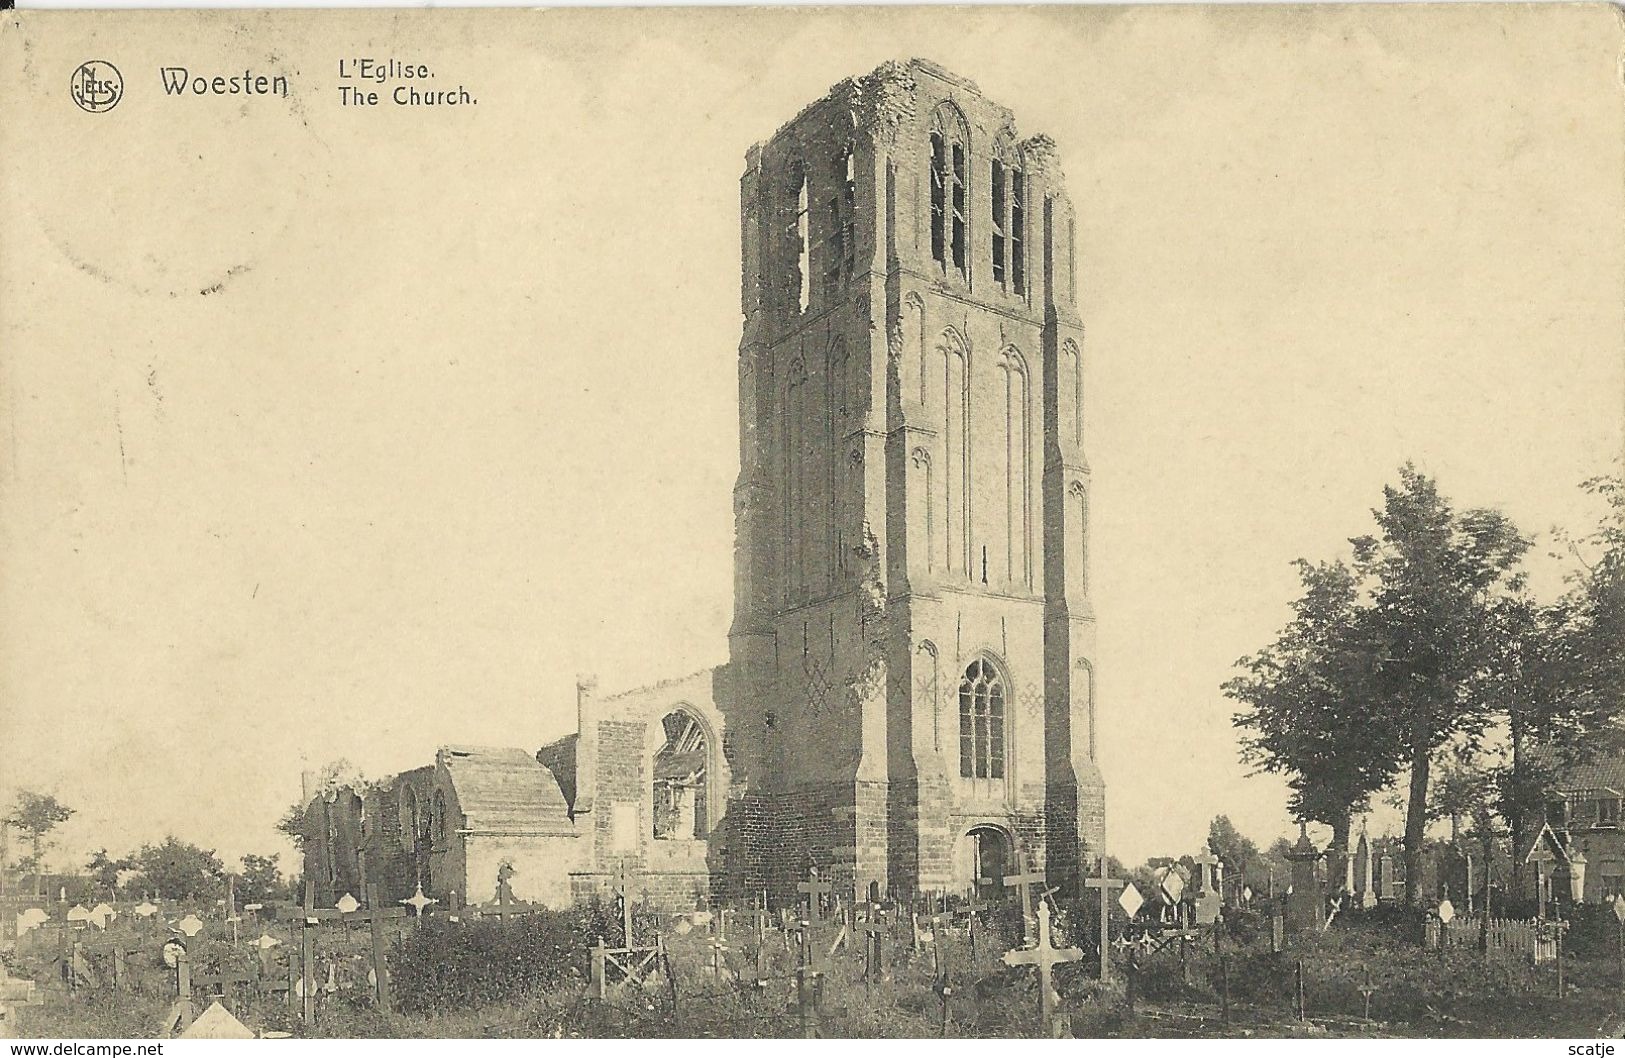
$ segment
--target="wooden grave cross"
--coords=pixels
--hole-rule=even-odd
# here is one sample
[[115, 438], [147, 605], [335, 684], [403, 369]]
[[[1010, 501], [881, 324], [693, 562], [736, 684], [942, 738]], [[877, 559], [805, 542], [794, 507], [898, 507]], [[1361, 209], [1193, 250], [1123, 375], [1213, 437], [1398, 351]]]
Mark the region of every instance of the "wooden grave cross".
[[598, 999], [606, 998], [608, 983], [608, 967], [613, 964], [629, 982], [641, 982], [651, 971], [662, 965], [665, 952], [662, 938], [657, 934], [652, 945], [637, 946], [633, 942], [633, 929], [631, 903], [631, 881], [624, 858], [619, 865], [616, 892], [620, 899], [622, 915], [623, 946], [612, 949], [601, 936], [592, 951], [591, 972], [591, 995]]
[[1040, 901], [1037, 912], [1038, 936], [1036, 946], [1009, 951], [1002, 957], [1005, 964], [1011, 966], [1032, 965], [1037, 968], [1040, 987], [1040, 1002], [1042, 1022], [1047, 1036], [1055, 1036], [1055, 1008], [1058, 998], [1053, 989], [1052, 972], [1055, 965], [1081, 960], [1083, 952], [1075, 947], [1057, 949], [1052, 946], [1050, 932], [1051, 914], [1048, 901]]
[[1110, 945], [1110, 917], [1111, 891], [1124, 888], [1125, 882], [1109, 877], [1106, 857], [1102, 855], [1100, 859], [1100, 875], [1096, 878], [1085, 879], [1085, 886], [1098, 889], [1100, 893], [1100, 941], [1099, 958], [1100, 980], [1103, 984], [1110, 979], [1109, 949]]
[[[477, 917], [497, 917], [505, 926], [510, 916], [530, 915], [546, 910], [542, 905], [519, 901], [514, 898], [509, 881], [513, 873], [512, 867], [504, 862], [499, 868], [495, 911], [488, 905], [473, 910]], [[392, 918], [406, 915], [403, 908]]]
[[341, 921], [346, 913], [336, 908], [319, 909], [315, 907], [315, 880], [307, 880], [304, 893], [303, 906], [281, 909], [281, 917], [300, 919], [300, 956], [301, 974], [297, 990], [301, 1001], [302, 1021], [307, 1027], [315, 1024], [315, 949], [316, 935], [321, 923]]
[[370, 882], [367, 888], [367, 908], [345, 912], [343, 920], [347, 923], [352, 921], [369, 923], [371, 938], [372, 975], [374, 979], [374, 1000], [379, 1008], [388, 1011], [392, 1006], [385, 948], [384, 921], [406, 918], [408, 913], [404, 907], [386, 906], [382, 900], [378, 883]]
[[634, 944], [631, 897], [631, 883], [627, 868], [627, 860], [621, 859], [618, 869], [616, 893], [620, 900], [623, 931], [622, 946], [630, 951]]
[[1017, 873], [1003, 878], [1004, 885], [1017, 888], [1022, 906], [1024, 943], [1033, 944], [1034, 917], [1030, 886], [1034, 884], [1042, 886], [1045, 880], [1043, 873], [1032, 870], [1025, 852], [1018, 855]]
[[[797, 993], [797, 1010], [799, 1014], [804, 1038], [816, 1038], [819, 1034], [819, 1005], [822, 989], [822, 971], [818, 965], [818, 947], [812, 935], [813, 923], [810, 918], [802, 918], [799, 922], [799, 945], [800, 955], [796, 969]], [[803, 889], [809, 896], [812, 903], [816, 908], [817, 889]], [[816, 868], [810, 873], [816, 885]], [[822, 890], [826, 892], [830, 889], [826, 883]]]
[[948, 1026], [951, 999], [954, 990], [951, 985], [949, 956], [945, 949], [943, 932], [952, 922], [952, 914], [948, 911], [946, 898], [944, 894], [939, 912], [931, 916], [934, 978], [933, 989], [939, 1000], [940, 1012], [939, 1036], [946, 1038]]
[[848, 908], [840, 898], [836, 896], [832, 912], [835, 928], [826, 955], [831, 958], [847, 947], [855, 919], [856, 907]]
[[226, 879], [226, 890], [224, 902], [225, 920], [230, 925], [231, 942], [234, 947], [239, 943], [239, 925], [241, 918], [237, 910], [235, 892], [235, 876], [228, 875]]
[[[217, 973], [209, 974], [193, 973], [189, 955], [183, 951], [178, 955], [176, 968], [179, 1021], [178, 1028], [183, 1029], [191, 1024], [195, 1016], [192, 1005], [193, 989], [199, 987], [207, 989], [206, 996], [218, 995], [228, 1010], [235, 1014], [235, 986], [254, 987], [259, 981], [256, 964], [248, 970], [233, 971], [223, 968]], [[171, 1025], [175, 1018], [172, 1012]]]
[[803, 917], [816, 923], [822, 920], [823, 905], [822, 898], [831, 895], [833, 891], [833, 884], [820, 880], [817, 867], [809, 867], [807, 881], [797, 883], [797, 891], [806, 898], [808, 913]]
[[864, 904], [865, 918], [856, 928], [865, 935], [864, 956], [864, 976], [866, 983], [871, 984], [883, 975], [883, 944], [886, 931], [885, 910], [879, 901], [878, 882], [871, 882], [869, 900]]
[[772, 920], [772, 916], [765, 906], [765, 896], [761, 906], [754, 907], [750, 912], [751, 922], [756, 941], [754, 962], [759, 985], [766, 974], [766, 946], [768, 933]]
[[110, 959], [112, 971], [112, 988], [116, 991], [129, 981], [127, 957], [142, 955], [147, 949], [139, 945], [132, 945], [127, 941], [108, 940], [95, 944], [84, 944], [81, 950], [96, 955], [106, 956]]
[[976, 961], [976, 949], [979, 930], [979, 914], [997, 905], [981, 900], [976, 885], [971, 885], [968, 898], [962, 909], [967, 915], [967, 935], [970, 963], [974, 968]]
[[727, 916], [732, 910], [728, 908], [723, 908], [712, 919], [712, 936], [708, 945], [711, 951], [711, 964], [713, 975], [720, 979], [723, 975], [725, 960], [725, 952], [729, 950], [729, 938], [727, 932]]

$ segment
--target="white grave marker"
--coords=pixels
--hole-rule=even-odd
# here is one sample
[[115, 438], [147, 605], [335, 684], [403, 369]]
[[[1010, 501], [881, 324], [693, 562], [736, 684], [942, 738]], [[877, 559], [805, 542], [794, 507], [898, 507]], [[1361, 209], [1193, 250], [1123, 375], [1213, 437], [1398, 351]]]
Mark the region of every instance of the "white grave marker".
[[1132, 882], [1125, 885], [1118, 899], [1118, 904], [1130, 919], [1134, 918], [1145, 902], [1138, 890]]

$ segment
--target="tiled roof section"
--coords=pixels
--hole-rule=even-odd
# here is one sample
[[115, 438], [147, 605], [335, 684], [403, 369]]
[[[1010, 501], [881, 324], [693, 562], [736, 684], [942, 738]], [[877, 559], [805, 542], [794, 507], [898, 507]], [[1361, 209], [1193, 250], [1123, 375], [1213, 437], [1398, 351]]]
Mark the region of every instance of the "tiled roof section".
[[1587, 760], [1564, 764], [1555, 752], [1543, 749], [1530, 751], [1530, 756], [1537, 765], [1552, 769], [1556, 777], [1553, 786], [1560, 792], [1572, 791], [1610, 789], [1625, 793], [1625, 756], [1600, 754]]
[[469, 831], [510, 834], [555, 832], [569, 827], [565, 799], [551, 771], [523, 749], [471, 746], [445, 746], [437, 754], [449, 774]]

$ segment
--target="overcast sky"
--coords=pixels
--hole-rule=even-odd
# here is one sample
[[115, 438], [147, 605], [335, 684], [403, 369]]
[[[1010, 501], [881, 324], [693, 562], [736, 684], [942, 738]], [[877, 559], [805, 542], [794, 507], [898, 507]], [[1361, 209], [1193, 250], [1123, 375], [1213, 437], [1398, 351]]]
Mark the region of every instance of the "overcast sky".
[[[425, 763], [442, 742], [534, 746], [573, 728], [576, 674], [594, 672], [608, 692], [723, 662], [730, 614], [738, 301], [738, 180], [745, 150], [842, 78], [912, 54], [944, 63], [1014, 110], [1021, 131], [1055, 137], [1078, 214], [1093, 469], [1100, 712], [1111, 852], [1127, 859], [1194, 852], [1216, 811], [1262, 842], [1288, 831], [1281, 784], [1244, 775], [1219, 684], [1286, 619], [1295, 558], [1341, 555], [1405, 459], [1418, 461], [1458, 503], [1499, 506], [1530, 532], [1589, 517], [1577, 486], [1620, 452], [1625, 389], [1625, 253], [1617, 21], [1605, 6], [1438, 9], [659, 11], [352, 16], [216, 19], [180, 34], [154, 14], [121, 26], [42, 21], [0, 45], [8, 108], [0, 117], [0, 171], [14, 192], [0, 197], [0, 440], [0, 733], [5, 784], [48, 789], [76, 808], [60, 861], [178, 834], [227, 855], [284, 847], [272, 829], [307, 768], [343, 756], [375, 775]], [[480, 99], [462, 111], [340, 110], [332, 70], [351, 54], [423, 60]], [[156, 69], [182, 61], [202, 72], [291, 71], [290, 100], [164, 100]], [[88, 46], [125, 71], [126, 99], [104, 116], [70, 110], [63, 84]]]

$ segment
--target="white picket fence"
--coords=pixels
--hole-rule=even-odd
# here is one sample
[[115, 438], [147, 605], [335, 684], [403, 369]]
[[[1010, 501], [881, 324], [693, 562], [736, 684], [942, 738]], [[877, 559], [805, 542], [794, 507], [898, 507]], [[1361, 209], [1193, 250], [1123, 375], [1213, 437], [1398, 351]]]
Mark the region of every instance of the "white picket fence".
[[[1488, 925], [1488, 949], [1491, 957], [1532, 959], [1537, 965], [1555, 957], [1556, 951], [1555, 939], [1543, 937], [1537, 920], [1524, 920], [1491, 918]], [[1445, 948], [1462, 948], [1477, 950], [1484, 932], [1484, 922], [1479, 916], [1463, 917], [1454, 920], [1440, 930], [1440, 941]]]

